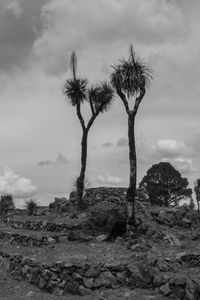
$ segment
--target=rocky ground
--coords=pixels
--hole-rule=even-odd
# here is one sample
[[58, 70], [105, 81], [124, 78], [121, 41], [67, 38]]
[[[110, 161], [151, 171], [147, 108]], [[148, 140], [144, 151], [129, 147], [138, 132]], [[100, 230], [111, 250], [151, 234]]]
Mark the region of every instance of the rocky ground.
[[[155, 299], [168, 299], [195, 300], [200, 299], [200, 220], [199, 213], [185, 206], [178, 208], [163, 208], [155, 206], [151, 206], [144, 192], [138, 190], [137, 212], [138, 234], [130, 238], [125, 235], [123, 229], [125, 217], [125, 189], [111, 189], [102, 188], [87, 190], [85, 197], [85, 212], [79, 213], [68, 206], [62, 211], [58, 204], [52, 206], [54, 211], [46, 210], [47, 215], [28, 217], [13, 216], [9, 220], [1, 222], [0, 243], [1, 272], [0, 277], [0, 299], [114, 299]], [[62, 215], [55, 211], [55, 207]], [[72, 193], [72, 204], [74, 198]]]

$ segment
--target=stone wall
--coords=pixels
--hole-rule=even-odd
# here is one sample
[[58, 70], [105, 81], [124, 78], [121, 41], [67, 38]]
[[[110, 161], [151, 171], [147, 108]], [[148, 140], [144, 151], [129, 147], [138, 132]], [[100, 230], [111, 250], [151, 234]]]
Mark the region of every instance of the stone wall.
[[93, 290], [104, 287], [105, 288], [116, 288], [122, 285], [127, 285], [130, 276], [130, 272], [126, 265], [121, 264], [109, 265], [103, 264], [89, 265], [91, 264], [76, 265], [68, 263], [60, 262], [50, 265], [39, 263], [33, 259], [29, 258], [24, 258], [18, 255], [9, 257], [10, 264], [9, 265], [9, 271], [15, 279], [23, 279], [45, 291], [59, 295], [67, 294], [68, 293], [82, 295], [87, 295], [91, 294]]
[[121, 286], [128, 286], [132, 288], [154, 288], [159, 290], [162, 294], [170, 299], [190, 300], [199, 299], [200, 295], [198, 271], [196, 277], [183, 270], [187, 267], [192, 267], [192, 271], [199, 268], [200, 264], [200, 254], [195, 254], [183, 255], [179, 257], [172, 259], [161, 257], [156, 257], [156, 255], [152, 255], [141, 261], [124, 263], [103, 263], [93, 264], [87, 263], [80, 265], [71, 264], [59, 261], [51, 265], [41, 263], [32, 258], [26, 258], [18, 255], [10, 256], [4, 252], [0, 252], [0, 257], [6, 257], [9, 261], [9, 271], [15, 279], [27, 281], [43, 290], [54, 294], [61, 295], [69, 293], [76, 295], [89, 295], [95, 290], [101, 288], [118, 288]]
[[[85, 190], [83, 201], [84, 201], [85, 206], [90, 206], [94, 205], [99, 202], [103, 201], [107, 201], [111, 198], [117, 203], [126, 203], [126, 198], [127, 188], [119, 187], [98, 187], [96, 188], [90, 188]], [[149, 198], [146, 192], [142, 189], [137, 189], [136, 200], [145, 201], [149, 199]], [[71, 192], [69, 199], [69, 203], [70, 202], [76, 203], [76, 192]]]
[[31, 234], [24, 234], [16, 233], [2, 232], [1, 230], [0, 235], [0, 239], [4, 239], [9, 240], [10, 244], [14, 245], [29, 246], [34, 246], [38, 247], [44, 245], [51, 245], [59, 242], [59, 236], [55, 236], [41, 235], [39, 236]]
[[46, 230], [44, 231], [57, 232], [63, 232], [74, 229], [81, 229], [82, 227], [82, 225], [81, 224], [71, 225], [64, 223], [48, 222], [44, 221], [40, 221], [36, 220], [32, 221], [26, 220], [27, 221], [22, 220], [8, 219], [6, 220], [1, 222], [0, 225], [2, 227], [8, 226], [12, 228], [30, 230], [39, 231]]

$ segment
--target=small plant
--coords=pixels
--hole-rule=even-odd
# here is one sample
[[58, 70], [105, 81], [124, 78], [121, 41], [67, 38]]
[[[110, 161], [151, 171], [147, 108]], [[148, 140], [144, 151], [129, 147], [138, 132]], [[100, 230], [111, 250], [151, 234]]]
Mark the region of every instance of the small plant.
[[[83, 196], [85, 194], [85, 190], [91, 187], [91, 184], [88, 178], [85, 178], [84, 181], [83, 192]], [[73, 191], [76, 192], [77, 192], [77, 177], [75, 177], [75, 178], [72, 185], [73, 185]]]
[[37, 210], [38, 205], [36, 201], [31, 199], [32, 200], [29, 200], [25, 202], [25, 206], [29, 216], [32, 215], [34, 215]]
[[6, 195], [2, 195], [0, 199], [0, 215], [4, 217], [7, 217], [9, 212], [13, 210], [14, 210], [15, 207], [12, 195], [10, 194], [4, 194]]
[[195, 205], [194, 200], [191, 196], [189, 204], [190, 209], [195, 209]]

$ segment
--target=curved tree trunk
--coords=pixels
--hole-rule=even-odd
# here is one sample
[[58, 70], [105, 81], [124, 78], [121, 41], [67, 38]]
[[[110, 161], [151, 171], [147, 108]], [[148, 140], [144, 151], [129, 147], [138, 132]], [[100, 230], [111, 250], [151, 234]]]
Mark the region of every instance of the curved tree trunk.
[[77, 179], [77, 193], [78, 207], [80, 210], [83, 206], [82, 200], [83, 196], [84, 185], [85, 175], [86, 166], [87, 156], [87, 143], [88, 131], [86, 128], [83, 132], [81, 144], [81, 171], [79, 176]]
[[136, 193], [137, 167], [136, 156], [135, 137], [134, 127], [135, 125], [135, 114], [133, 113], [129, 113], [128, 118], [128, 131], [129, 151], [129, 158], [130, 168], [129, 187], [127, 193], [128, 216], [128, 224], [132, 226], [136, 226], [135, 217], [135, 199]]

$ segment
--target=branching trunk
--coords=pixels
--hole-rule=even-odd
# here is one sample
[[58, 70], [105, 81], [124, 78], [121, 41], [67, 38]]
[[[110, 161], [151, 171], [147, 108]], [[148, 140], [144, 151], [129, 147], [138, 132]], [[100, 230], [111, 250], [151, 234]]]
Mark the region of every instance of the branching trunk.
[[77, 193], [78, 207], [80, 210], [83, 206], [82, 200], [83, 196], [84, 184], [85, 178], [85, 174], [87, 158], [87, 144], [88, 130], [86, 127], [83, 131], [82, 139], [81, 144], [81, 171], [79, 176], [77, 180]]
[[135, 137], [134, 127], [135, 125], [135, 115], [132, 111], [128, 116], [128, 130], [129, 150], [129, 156], [130, 170], [129, 187], [127, 193], [127, 201], [129, 213], [129, 217], [128, 224], [134, 226], [136, 225], [135, 218], [135, 199], [136, 193], [137, 167], [136, 156]]

